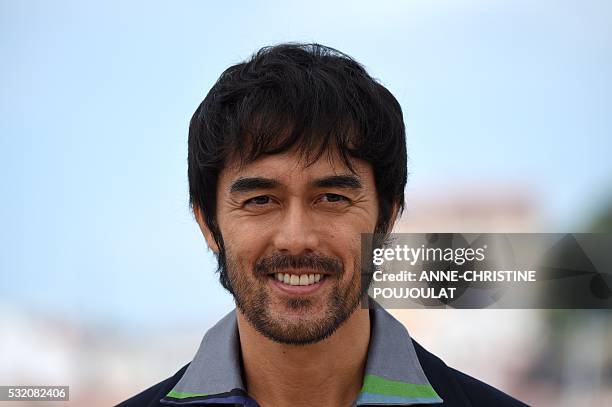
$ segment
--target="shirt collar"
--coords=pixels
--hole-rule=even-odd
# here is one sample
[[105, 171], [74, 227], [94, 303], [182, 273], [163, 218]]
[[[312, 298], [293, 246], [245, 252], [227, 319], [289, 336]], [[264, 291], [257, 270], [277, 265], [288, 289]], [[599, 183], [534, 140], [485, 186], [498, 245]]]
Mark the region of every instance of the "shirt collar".
[[[370, 314], [372, 328], [363, 384], [355, 405], [379, 405], [408, 406], [418, 404], [437, 404], [443, 401], [430, 384], [419, 362], [411, 339], [404, 326], [373, 300], [369, 302], [373, 305]], [[162, 404], [175, 406], [212, 404], [216, 403], [241, 404], [246, 407], [258, 407], [257, 403], [248, 396], [242, 381], [240, 350], [235, 310], [227, 315], [206, 333], [193, 360], [182, 377], [173, 389], [161, 400]]]

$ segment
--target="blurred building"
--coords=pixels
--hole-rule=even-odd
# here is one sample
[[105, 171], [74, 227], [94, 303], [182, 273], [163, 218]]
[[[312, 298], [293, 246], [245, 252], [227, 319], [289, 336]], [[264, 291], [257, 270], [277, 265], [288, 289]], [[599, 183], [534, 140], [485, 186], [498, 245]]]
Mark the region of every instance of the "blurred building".
[[[545, 406], [595, 406], [612, 404], [612, 375], [603, 368], [612, 356], [609, 311], [598, 312], [595, 324], [590, 318], [595, 313], [587, 310], [583, 314], [590, 323], [584, 323], [574, 329], [566, 328], [560, 333], [557, 325], [550, 323], [550, 312], [541, 310], [454, 310], [430, 310], [392, 310], [393, 314], [402, 321], [415, 339], [450, 365], [495, 386], [532, 405]], [[547, 233], [547, 218], [539, 209], [537, 195], [531, 189], [518, 185], [479, 185], [432, 188], [422, 191], [414, 191], [406, 197], [407, 207], [395, 231], [406, 233], [452, 232], [475, 233]], [[560, 310], [555, 315], [564, 315], [573, 312]]]

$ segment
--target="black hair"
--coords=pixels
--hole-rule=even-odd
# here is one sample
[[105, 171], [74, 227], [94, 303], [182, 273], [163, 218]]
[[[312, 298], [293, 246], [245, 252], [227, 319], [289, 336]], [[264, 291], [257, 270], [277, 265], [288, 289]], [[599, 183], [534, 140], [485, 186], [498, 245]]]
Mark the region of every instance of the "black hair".
[[229, 158], [237, 157], [242, 164], [254, 161], [262, 155], [275, 154], [296, 148], [307, 164], [316, 161], [324, 154], [333, 151], [341, 157], [351, 171], [350, 157], [361, 159], [371, 164], [378, 195], [379, 211], [376, 232], [386, 233], [389, 228], [394, 205], [398, 203], [400, 211], [404, 208], [404, 190], [407, 179], [407, 160], [404, 124], [400, 105], [393, 95], [367, 73], [363, 66], [349, 56], [335, 49], [318, 44], [286, 43], [262, 48], [246, 61], [232, 66], [224, 71], [194, 113], [189, 125], [188, 154], [188, 173], [191, 209], [199, 209], [209, 230], [219, 246], [219, 269], [223, 286], [232, 292], [229, 281], [223, 267], [225, 262], [222, 237], [216, 221], [216, 196], [218, 177]]

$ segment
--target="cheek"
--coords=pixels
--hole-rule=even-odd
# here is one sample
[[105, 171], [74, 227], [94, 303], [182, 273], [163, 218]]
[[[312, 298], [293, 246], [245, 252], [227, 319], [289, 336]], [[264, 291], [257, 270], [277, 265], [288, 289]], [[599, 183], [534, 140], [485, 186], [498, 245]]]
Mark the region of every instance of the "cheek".
[[243, 268], [247, 266], [251, 266], [257, 259], [260, 252], [258, 249], [256, 240], [251, 240], [247, 239], [243, 240], [238, 240], [235, 239], [226, 241], [226, 249], [228, 256], [231, 256], [233, 262]]
[[353, 273], [360, 273], [359, 271], [355, 271], [360, 264], [361, 258], [361, 235], [354, 232], [346, 235], [338, 233], [333, 233], [331, 241], [334, 255], [342, 260], [345, 270], [345, 280], [353, 280]]
[[232, 257], [233, 262], [243, 270], [251, 268], [258, 259], [262, 257], [266, 250], [267, 238], [260, 232], [247, 227], [235, 227], [222, 232], [226, 251], [228, 255]]

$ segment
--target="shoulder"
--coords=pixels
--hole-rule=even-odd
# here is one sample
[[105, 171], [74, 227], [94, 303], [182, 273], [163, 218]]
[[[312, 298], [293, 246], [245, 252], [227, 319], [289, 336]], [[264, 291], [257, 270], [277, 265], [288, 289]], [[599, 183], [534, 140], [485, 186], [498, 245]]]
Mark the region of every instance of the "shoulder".
[[526, 404], [487, 384], [455, 369], [449, 367], [440, 359], [426, 350], [415, 341], [413, 341], [418, 359], [429, 381], [436, 391], [444, 401], [443, 406], [468, 406], [477, 407], [494, 405], [498, 407], [519, 407], [526, 406]]
[[178, 371], [175, 375], [167, 379], [156, 384], [136, 395], [125, 401], [120, 403], [115, 407], [153, 407], [160, 406], [159, 402], [161, 398], [171, 391], [183, 375], [189, 365], [186, 365]]

